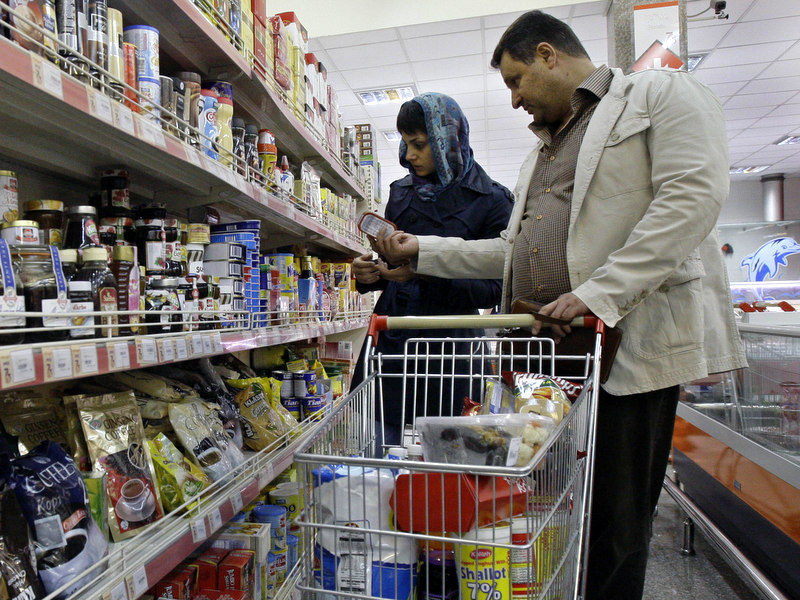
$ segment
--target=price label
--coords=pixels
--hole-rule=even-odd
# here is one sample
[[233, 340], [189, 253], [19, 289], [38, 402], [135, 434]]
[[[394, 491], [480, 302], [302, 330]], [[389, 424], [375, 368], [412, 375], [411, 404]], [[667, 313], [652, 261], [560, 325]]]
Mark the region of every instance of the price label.
[[35, 380], [35, 364], [32, 349], [23, 349], [10, 352], [11, 380], [13, 384], [19, 384]]
[[137, 356], [137, 361], [141, 364], [152, 364], [157, 362], [157, 349], [155, 341], [150, 338], [140, 338], [136, 340]]
[[212, 533], [216, 531], [222, 527], [222, 519], [221, 514], [219, 508], [215, 508], [210, 512], [209, 517], [209, 524], [210, 532]]
[[84, 375], [97, 373], [99, 369], [98, 364], [98, 357], [96, 345], [85, 345], [77, 348], [73, 353], [73, 366], [76, 373]]
[[258, 480], [258, 486], [261, 491], [273, 480], [274, 476], [274, 466], [270, 463], [259, 473]]
[[132, 574], [133, 575], [126, 578], [126, 585], [128, 589], [128, 594], [130, 598], [137, 598], [144, 594], [149, 588], [149, 586], [146, 571], [143, 565]]
[[206, 540], [208, 536], [207, 537], [205, 518], [200, 518], [194, 520], [190, 522], [190, 527], [192, 535], [193, 542], [196, 544]]
[[111, 590], [110, 597], [111, 600], [128, 600], [127, 589], [124, 580], [116, 586]]
[[32, 56], [33, 78], [36, 86], [63, 100], [63, 84], [61, 76], [61, 71], [52, 63], [36, 56]]
[[241, 492], [235, 492], [231, 497], [231, 502], [234, 514], [235, 514], [241, 511], [243, 507], [243, 503], [242, 496]]
[[202, 338], [203, 352], [206, 354], [212, 354], [214, 351], [214, 346], [211, 335], [203, 335]]
[[175, 344], [175, 353], [177, 360], [186, 360], [189, 356], [188, 352], [187, 341], [185, 337], [179, 337], [174, 340]]
[[173, 342], [171, 339], [163, 339], [159, 341], [159, 353], [161, 358], [161, 362], [173, 362], [175, 359], [175, 350]]
[[139, 138], [159, 147], [166, 148], [166, 141], [162, 131], [159, 125], [146, 118], [140, 117], [138, 121], [139, 127]]
[[194, 149], [186, 147], [185, 150], [187, 157], [188, 161], [192, 163], [197, 167], [204, 168], [199, 155]]
[[73, 360], [70, 348], [61, 347], [49, 348], [44, 347], [42, 351], [44, 370], [44, 381], [50, 381], [71, 378], [73, 375]]
[[224, 348], [222, 343], [221, 332], [216, 332], [212, 334], [212, 341], [214, 352], [219, 353], [224, 352]]
[[128, 344], [124, 342], [119, 342], [117, 343], [107, 345], [108, 354], [112, 369], [119, 370], [130, 369], [130, 357]]
[[203, 336], [198, 335], [194, 335], [191, 339], [192, 354], [196, 356], [204, 354]]
[[136, 134], [132, 111], [126, 106], [121, 103], [115, 102], [112, 106], [115, 126], [133, 136], [137, 135]]
[[86, 85], [89, 102], [90, 113], [96, 117], [108, 123], [113, 124], [114, 120], [111, 103], [111, 99], [100, 91], [87, 86]]

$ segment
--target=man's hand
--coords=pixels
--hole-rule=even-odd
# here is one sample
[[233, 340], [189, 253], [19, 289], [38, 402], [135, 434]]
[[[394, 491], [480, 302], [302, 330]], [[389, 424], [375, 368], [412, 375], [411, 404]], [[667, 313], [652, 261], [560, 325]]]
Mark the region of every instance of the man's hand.
[[382, 278], [388, 281], [401, 282], [406, 282], [416, 277], [416, 275], [408, 264], [398, 267], [389, 270], [384, 263], [378, 266]]
[[352, 272], [358, 282], [362, 284], [372, 284], [376, 282], [380, 279], [381, 275], [378, 264], [373, 261], [370, 252], [354, 259], [352, 265]]
[[[570, 292], [561, 295], [554, 301], [542, 307], [539, 311], [540, 314], [556, 318], [570, 321], [574, 318], [590, 312], [588, 307], [574, 294]], [[552, 330], [555, 338], [559, 340], [571, 332], [571, 328], [567, 326], [552, 325]], [[532, 328], [533, 335], [537, 335], [541, 329], [541, 322], [536, 321]]]
[[370, 238], [370, 242], [374, 250], [387, 259], [389, 263], [396, 264], [407, 264], [412, 258], [416, 257], [419, 251], [419, 244], [416, 236], [400, 231], [396, 231], [387, 235], [384, 230], [379, 234], [377, 238]]

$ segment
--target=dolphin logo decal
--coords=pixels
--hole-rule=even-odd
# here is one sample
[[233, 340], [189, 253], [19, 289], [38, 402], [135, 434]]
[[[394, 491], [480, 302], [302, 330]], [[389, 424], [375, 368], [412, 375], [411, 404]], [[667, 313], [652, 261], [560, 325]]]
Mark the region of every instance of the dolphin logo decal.
[[775, 278], [780, 266], [787, 266], [786, 257], [800, 252], [800, 244], [790, 237], [780, 237], [765, 243], [754, 252], [743, 258], [740, 264], [740, 268], [748, 267], [748, 281], [757, 282]]

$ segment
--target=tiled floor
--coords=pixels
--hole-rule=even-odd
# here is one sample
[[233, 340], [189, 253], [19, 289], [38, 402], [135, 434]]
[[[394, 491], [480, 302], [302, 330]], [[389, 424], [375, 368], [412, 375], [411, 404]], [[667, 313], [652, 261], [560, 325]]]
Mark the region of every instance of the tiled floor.
[[761, 597], [751, 591], [704, 538], [697, 528], [695, 536], [695, 556], [685, 556], [680, 553], [683, 533], [683, 514], [668, 494], [662, 491], [650, 547], [650, 555], [645, 586], [644, 600], [757, 600]]

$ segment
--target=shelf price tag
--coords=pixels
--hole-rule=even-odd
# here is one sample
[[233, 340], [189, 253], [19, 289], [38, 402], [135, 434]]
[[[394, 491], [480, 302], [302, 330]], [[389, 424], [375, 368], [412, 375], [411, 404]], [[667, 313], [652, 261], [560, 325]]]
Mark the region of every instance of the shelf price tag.
[[234, 515], [241, 511], [243, 507], [242, 492], [235, 492], [231, 497], [230, 501], [232, 506]]
[[160, 359], [161, 362], [174, 362], [175, 358], [175, 348], [172, 339], [164, 339], [158, 340], [158, 347]]
[[139, 117], [138, 121], [139, 127], [139, 138], [159, 147], [166, 148], [166, 141], [160, 126], [147, 118]]
[[9, 355], [10, 377], [9, 379], [12, 385], [29, 382], [35, 380], [35, 366], [33, 353], [32, 349], [23, 349], [21, 350], [11, 351]]
[[202, 542], [206, 540], [208, 536], [206, 530], [205, 518], [199, 518], [190, 522], [190, 527], [192, 535], [193, 542], [196, 544]]
[[188, 161], [192, 163], [197, 167], [204, 168], [204, 166], [201, 161], [199, 154], [193, 148], [186, 147], [185, 150], [187, 157]]
[[114, 121], [115, 126], [133, 136], [136, 135], [132, 111], [126, 106], [116, 101], [112, 106]]
[[55, 348], [43, 348], [42, 352], [44, 368], [44, 381], [50, 381], [71, 378], [73, 375], [73, 362], [71, 350], [67, 347], [57, 347]]
[[175, 354], [177, 360], [184, 360], [188, 359], [189, 353], [188, 355], [187, 339], [183, 337], [179, 337], [174, 340], [175, 344]]
[[212, 510], [209, 515], [209, 524], [210, 534], [216, 531], [222, 527], [222, 519], [220, 509], [217, 507]]
[[37, 56], [32, 56], [33, 81], [36, 86], [63, 100], [63, 82], [61, 76], [61, 71], [52, 63]]
[[122, 581], [116, 586], [111, 590], [110, 597], [111, 600], [128, 600], [127, 588], [124, 581]]
[[107, 351], [109, 359], [110, 367], [115, 370], [124, 370], [130, 368], [130, 359], [129, 348], [127, 342], [117, 342], [119, 343], [107, 344]]
[[214, 352], [219, 353], [224, 352], [224, 347], [222, 343], [221, 332], [214, 332], [212, 335], [212, 341]]
[[210, 354], [214, 353], [214, 346], [211, 335], [204, 335], [202, 336], [203, 353]]
[[157, 351], [156, 342], [150, 338], [139, 338], [136, 340], [137, 362], [140, 364], [152, 364], [157, 362]]
[[85, 375], [97, 373], [99, 369], [98, 362], [97, 346], [93, 345], [84, 345], [73, 349], [73, 369], [76, 374]]
[[268, 463], [264, 469], [259, 473], [258, 480], [258, 484], [259, 490], [263, 490], [274, 478], [274, 468], [272, 464]]
[[90, 87], [86, 86], [88, 96], [90, 113], [96, 117], [110, 124], [114, 124], [114, 119], [111, 104], [111, 99], [100, 91]]
[[197, 335], [191, 336], [191, 348], [193, 356], [198, 356], [204, 354], [203, 341], [203, 336]]
[[137, 598], [144, 594], [149, 588], [145, 566], [142, 566], [134, 572], [132, 576], [128, 576], [125, 580], [129, 598]]

